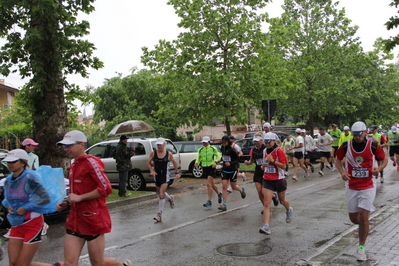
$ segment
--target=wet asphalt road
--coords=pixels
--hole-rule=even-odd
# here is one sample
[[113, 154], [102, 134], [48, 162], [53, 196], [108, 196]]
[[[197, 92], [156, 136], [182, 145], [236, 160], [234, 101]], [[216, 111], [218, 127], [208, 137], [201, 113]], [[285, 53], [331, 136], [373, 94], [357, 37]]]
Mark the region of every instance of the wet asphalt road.
[[[252, 181], [238, 183], [247, 191], [247, 197], [242, 200], [237, 190], [228, 196], [227, 212], [218, 212], [217, 207], [217, 198], [215, 193], [213, 199], [213, 209], [201, 207], [207, 198], [205, 180], [199, 180], [199, 189], [187, 190], [180, 188], [170, 188], [171, 195], [175, 193], [176, 207], [172, 210], [166, 203], [162, 223], [155, 223], [153, 218], [158, 209], [158, 201], [154, 199], [110, 210], [113, 223], [113, 232], [107, 235], [105, 255], [117, 258], [122, 261], [126, 258], [131, 259], [135, 265], [291, 265], [315, 252], [316, 248], [329, 241], [335, 236], [353, 226], [349, 221], [346, 209], [344, 183], [335, 171], [325, 170], [325, 176], [320, 178], [316, 172], [307, 178], [301, 177], [299, 181], [288, 180], [288, 191], [287, 198], [294, 210], [293, 220], [289, 225], [285, 221], [285, 210], [282, 206], [272, 207], [271, 228], [272, 234], [268, 236], [259, 233], [259, 229], [263, 224], [263, 219], [260, 213], [262, 209]], [[64, 226], [63, 222], [52, 224], [35, 257], [35, 261], [51, 262], [61, 260], [63, 256], [63, 246]], [[375, 206], [379, 209], [397, 198], [399, 174], [390, 164], [385, 171], [385, 183], [381, 185], [379, 181]], [[84, 248], [79, 265], [90, 265], [87, 256], [87, 251]], [[7, 256], [0, 264], [9, 265]], [[187, 186], [193, 187], [195, 182], [187, 182]]]

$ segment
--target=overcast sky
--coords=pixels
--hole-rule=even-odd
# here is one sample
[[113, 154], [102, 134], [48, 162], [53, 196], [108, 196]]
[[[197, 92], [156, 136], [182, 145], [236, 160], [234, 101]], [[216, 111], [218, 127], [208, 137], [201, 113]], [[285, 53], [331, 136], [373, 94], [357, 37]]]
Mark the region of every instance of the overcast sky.
[[[90, 42], [94, 43], [97, 49], [95, 56], [99, 57], [105, 64], [104, 68], [97, 70], [90, 70], [90, 76], [87, 80], [76, 76], [67, 77], [70, 83], [75, 83], [83, 88], [90, 84], [96, 87], [103, 85], [104, 79], [115, 77], [118, 72], [124, 76], [130, 74], [132, 67], [144, 68], [139, 59], [142, 54], [141, 47], [146, 46], [152, 48], [161, 39], [172, 40], [176, 38], [179, 32], [177, 25], [179, 20], [172, 7], [166, 4], [168, 0], [97, 0], [94, 4], [96, 10], [88, 16], [82, 17], [91, 23], [90, 35], [86, 37]], [[387, 38], [390, 36], [398, 34], [397, 30], [387, 31], [384, 25], [390, 17], [396, 15], [396, 8], [388, 6], [391, 0], [341, 0], [340, 7], [346, 8], [346, 16], [351, 19], [353, 24], [360, 26], [357, 34], [360, 38], [365, 51], [373, 50], [373, 44], [377, 37]], [[282, 11], [281, 6], [284, 0], [275, 0], [265, 8], [271, 17], [279, 16]], [[24, 84], [17, 74], [13, 74], [8, 77], [0, 77], [5, 79], [6, 85], [18, 88]], [[1, 45], [5, 42], [0, 40]]]

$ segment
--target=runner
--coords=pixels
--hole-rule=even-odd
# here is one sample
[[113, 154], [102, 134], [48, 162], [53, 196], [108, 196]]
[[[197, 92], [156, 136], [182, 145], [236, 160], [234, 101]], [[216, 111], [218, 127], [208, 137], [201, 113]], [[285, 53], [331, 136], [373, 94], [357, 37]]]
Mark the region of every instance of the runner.
[[286, 211], [286, 222], [290, 223], [292, 218], [293, 212], [293, 208], [291, 208], [289, 202], [285, 198], [287, 187], [287, 183], [286, 179], [284, 175], [284, 170], [287, 163], [287, 159], [282, 149], [274, 147], [276, 141], [274, 137], [271, 133], [267, 133], [264, 140], [266, 144], [266, 149], [264, 149], [264, 163], [262, 167], [264, 171], [263, 180], [263, 185], [262, 192], [264, 196], [264, 225], [259, 231], [260, 233], [269, 235], [271, 234], [270, 225], [270, 213], [271, 201], [274, 192], [277, 192], [278, 198], [281, 204], [285, 207]]
[[[359, 241], [359, 245], [357, 251], [357, 261], [366, 261], [365, 243], [369, 232], [369, 218], [370, 212], [375, 210], [373, 204], [376, 194], [376, 186], [374, 177], [386, 166], [388, 161], [384, 152], [379, 145], [371, 140], [366, 140], [366, 126], [363, 122], [359, 121], [352, 125], [352, 134], [355, 138], [344, 143], [337, 152], [337, 158], [336, 165], [343, 179], [346, 183], [346, 198], [348, 211], [351, 222], [359, 225], [359, 231], [358, 235]], [[382, 162], [377, 168], [375, 158]], [[345, 168], [342, 166], [345, 158]]]
[[[295, 140], [291, 135], [287, 134], [286, 137], [282, 143], [281, 148], [285, 153], [287, 158], [287, 162], [291, 163], [293, 167], [295, 167], [294, 162], [294, 152], [292, 148], [295, 146]], [[289, 167], [288, 163], [287, 163], [285, 171], [285, 175], [287, 178], [288, 174], [288, 169]]]
[[203, 136], [202, 141], [203, 147], [198, 150], [198, 155], [195, 162], [195, 167], [202, 166], [203, 172], [203, 176], [207, 177], [207, 181], [208, 199], [204, 205], [203, 203], [203, 207], [212, 208], [212, 201], [211, 203], [213, 191], [215, 191], [218, 196], [218, 203], [220, 204], [222, 201], [222, 193], [218, 189], [214, 182], [215, 173], [216, 165], [216, 161], [219, 161], [221, 157], [217, 149], [217, 148], [210, 146], [210, 138], [207, 136]]
[[223, 136], [222, 141], [222, 148], [221, 146], [222, 157], [221, 161], [223, 161], [222, 177], [223, 199], [222, 204], [218, 206], [218, 209], [222, 211], [227, 211], [227, 198], [228, 194], [227, 189], [229, 182], [230, 182], [232, 189], [240, 192], [242, 199], [246, 198], [246, 194], [243, 188], [240, 187], [236, 184], [237, 180], [237, 162], [239, 162], [238, 152], [233, 148], [231, 146], [228, 136]]
[[339, 141], [339, 147], [345, 142], [351, 139], [353, 139], [353, 137], [350, 131], [350, 128], [348, 126], [344, 126], [343, 130], [345, 131], [341, 134]]
[[[399, 136], [398, 129], [396, 126], [392, 126], [390, 131], [389, 131], [387, 135], [388, 135], [389, 154], [390, 158], [393, 162], [393, 166], [395, 167], [396, 166], [398, 161], [399, 161]], [[397, 169], [399, 172], [399, 166], [398, 164]]]
[[[244, 164], [249, 165], [255, 163], [255, 172], [253, 178], [258, 195], [259, 198], [262, 204], [263, 207], [264, 205], [264, 198], [262, 190], [263, 184], [263, 171], [261, 166], [262, 166], [264, 161], [263, 158], [263, 153], [266, 146], [264, 145], [262, 137], [260, 136], [255, 135], [253, 139], [253, 140], [255, 144], [255, 148], [252, 148], [249, 154], [251, 159], [244, 161]], [[272, 201], [273, 199], [274, 206], [278, 206], [279, 203], [277, 197], [277, 196], [276, 192], [273, 196]], [[262, 215], [264, 213], [263, 209], [262, 211]]]
[[309, 172], [306, 168], [304, 162], [304, 140], [302, 136], [301, 135], [302, 131], [299, 127], [295, 130], [296, 136], [295, 146], [290, 149], [294, 149], [294, 156], [293, 160], [294, 164], [294, 174], [292, 178], [292, 179], [297, 181], [298, 179], [297, 175], [300, 167], [305, 170], [305, 174], [304, 178], [309, 176]]
[[[330, 168], [333, 172], [335, 169], [335, 162], [336, 150], [338, 149], [339, 145], [339, 140], [342, 133], [340, 129], [338, 128], [336, 124], [331, 124], [332, 128], [329, 132], [330, 135], [333, 139], [331, 154], [330, 167], [332, 168]], [[328, 169], [328, 166], [327, 167]]]
[[[369, 128], [369, 133], [371, 137], [373, 137], [374, 140], [377, 140], [377, 142], [384, 151], [384, 147], [388, 146], [388, 145], [387, 141], [383, 135], [378, 132], [378, 127], [374, 125]], [[384, 183], [383, 173], [384, 174], [383, 169], [380, 173], [380, 182], [383, 183]], [[381, 161], [377, 160], [377, 161], [380, 166], [381, 162]], [[376, 177], [377, 180], [378, 176], [378, 174]]]
[[314, 149], [315, 145], [315, 141], [314, 140], [310, 135], [306, 134], [306, 129], [302, 129], [302, 136], [304, 139], [304, 145], [305, 155], [304, 153], [305, 162], [304, 162], [308, 173], [309, 173], [309, 169], [308, 166], [309, 166], [312, 173], [314, 173], [314, 167], [311, 163], [312, 153]]
[[331, 152], [332, 148], [331, 144], [333, 143], [333, 138], [327, 133], [326, 132], [324, 128], [319, 128], [319, 134], [318, 138], [317, 147], [321, 153], [321, 161], [319, 174], [320, 176], [324, 176], [323, 170], [324, 168], [324, 164], [331, 156]]
[[159, 196], [159, 205], [158, 212], [154, 218], [157, 222], [162, 222], [162, 215], [165, 203], [165, 195], [167, 198], [171, 208], [173, 209], [175, 204], [173, 196], [170, 196], [166, 191], [169, 185], [170, 179], [169, 162], [172, 162], [175, 169], [176, 177], [177, 179], [180, 178], [180, 174], [178, 172], [178, 165], [173, 156], [173, 154], [165, 149], [166, 143], [165, 138], [158, 138], [155, 143], [158, 148], [151, 152], [147, 161], [147, 166], [150, 171], [150, 175], [154, 177], [157, 192]]

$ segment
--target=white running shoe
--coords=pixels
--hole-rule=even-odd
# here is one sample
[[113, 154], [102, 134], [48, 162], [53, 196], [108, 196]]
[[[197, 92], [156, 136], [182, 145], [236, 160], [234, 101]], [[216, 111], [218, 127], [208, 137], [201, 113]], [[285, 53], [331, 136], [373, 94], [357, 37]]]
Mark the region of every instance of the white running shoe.
[[364, 248], [358, 248], [356, 252], [357, 261], [365, 261], [367, 260], [367, 256]]
[[243, 181], [246, 181], [247, 179], [246, 175], [243, 171], [242, 174]]
[[227, 192], [232, 193], [232, 188], [230, 184], [227, 189]]
[[320, 176], [324, 176], [323, 170], [322, 172], [320, 169], [319, 174]]
[[10, 238], [10, 229], [7, 229], [7, 233], [3, 235], [3, 237], [8, 238]]
[[49, 225], [46, 223], [44, 223], [42, 229], [42, 233], [41, 234], [42, 236], [46, 235], [48, 228], [49, 230]]
[[298, 179], [297, 175], [293, 175], [292, 179], [296, 181], [298, 180]]

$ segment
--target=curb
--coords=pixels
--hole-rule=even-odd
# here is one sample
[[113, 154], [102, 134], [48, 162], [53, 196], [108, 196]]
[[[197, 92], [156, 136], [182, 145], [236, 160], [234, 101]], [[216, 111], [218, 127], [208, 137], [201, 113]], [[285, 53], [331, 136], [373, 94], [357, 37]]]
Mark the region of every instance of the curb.
[[120, 200], [109, 202], [106, 204], [108, 208], [109, 209], [116, 208], [132, 204], [137, 203], [139, 203], [148, 200], [157, 198], [157, 194], [154, 192], [151, 193], [151, 194], [130, 198]]

